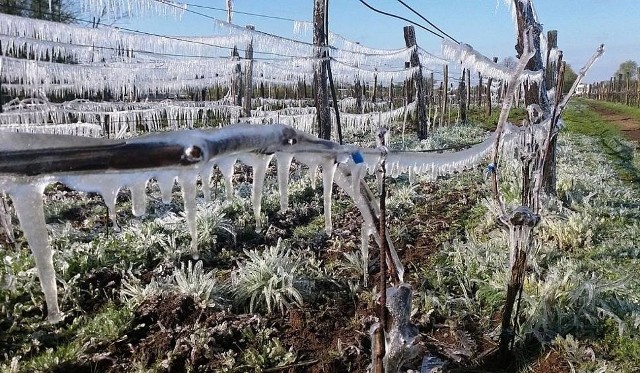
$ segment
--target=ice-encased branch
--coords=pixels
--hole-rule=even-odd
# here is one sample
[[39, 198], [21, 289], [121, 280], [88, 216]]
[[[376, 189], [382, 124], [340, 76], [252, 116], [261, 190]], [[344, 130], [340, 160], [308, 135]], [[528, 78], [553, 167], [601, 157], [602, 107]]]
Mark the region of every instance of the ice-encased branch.
[[[59, 180], [73, 189], [100, 193], [107, 205], [111, 220], [115, 222], [115, 204], [118, 191], [125, 186], [131, 189], [133, 212], [136, 217], [144, 213], [146, 205], [145, 187], [150, 179], [156, 179], [162, 192], [163, 201], [169, 202], [175, 179], [182, 185], [187, 223], [192, 237], [192, 251], [196, 253], [197, 233], [195, 227], [195, 209], [196, 183], [198, 177], [208, 177], [214, 164], [221, 170], [227, 188], [231, 185], [234, 164], [238, 159], [253, 167], [254, 177], [252, 200], [257, 227], [260, 227], [262, 187], [266, 169], [274, 154], [279, 163], [278, 171], [288, 176], [288, 166], [294, 156], [314, 170], [321, 166], [323, 174], [326, 228], [331, 231], [331, 189], [337, 169], [336, 164], [340, 164], [341, 185], [356, 196], [356, 189], [365, 173], [363, 168], [376, 163], [381, 154], [371, 150], [359, 149], [351, 145], [341, 145], [304, 133], [283, 125], [261, 126], [243, 124], [230, 126], [215, 130], [194, 130], [158, 133], [128, 140], [91, 139], [72, 136], [5, 133], [0, 139], [0, 191], [8, 192], [12, 198], [23, 230], [36, 259], [36, 263], [47, 303], [48, 319], [55, 322], [61, 319], [58, 303], [51, 249], [48, 245], [41, 197], [46, 185]], [[440, 174], [461, 170], [481, 161], [481, 156], [486, 153], [489, 141], [454, 156], [428, 153], [391, 152], [386, 160], [398, 173], [413, 167], [413, 172]], [[132, 152], [143, 148], [153, 149], [154, 157], [137, 157]], [[287, 180], [283, 175], [279, 180], [281, 196], [287, 194]], [[73, 158], [79, 148], [84, 156]], [[123, 160], [119, 149], [130, 155]], [[371, 208], [361, 206], [365, 213], [371, 213]], [[94, 157], [97, 162], [88, 162], [86, 157]], [[400, 262], [394, 258], [396, 268]], [[364, 163], [354, 160], [364, 158]]]

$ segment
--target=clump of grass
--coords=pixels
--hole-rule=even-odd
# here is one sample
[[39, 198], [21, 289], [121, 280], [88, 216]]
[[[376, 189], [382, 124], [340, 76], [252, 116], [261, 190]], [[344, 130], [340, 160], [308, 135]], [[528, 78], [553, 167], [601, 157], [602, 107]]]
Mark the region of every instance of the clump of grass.
[[226, 286], [218, 282], [214, 271], [204, 272], [202, 261], [197, 261], [194, 266], [191, 260], [186, 263], [181, 263], [180, 269], [175, 271], [173, 277], [173, 284], [176, 290], [182, 293], [191, 295], [205, 305], [221, 305], [225, 302]]
[[[67, 334], [74, 337], [68, 339], [62, 338], [58, 347], [46, 349], [39, 354], [27, 360], [21, 361], [22, 357], [18, 355], [10, 362], [9, 366], [0, 366], [0, 370], [5, 371], [17, 372], [21, 371], [30, 372], [58, 371], [63, 363], [74, 362], [90, 346], [116, 339], [124, 333], [130, 327], [130, 323], [133, 318], [133, 312], [130, 307], [109, 303], [97, 314], [90, 317], [80, 317], [75, 319]], [[33, 343], [38, 343], [36, 338]]]
[[210, 202], [197, 206], [196, 219], [196, 223], [198, 235], [198, 245], [200, 246], [204, 245], [215, 246], [218, 234], [222, 233], [226, 233], [230, 235], [235, 239], [235, 233], [232, 221], [227, 218], [224, 210], [223, 205], [211, 202]]
[[285, 248], [280, 239], [277, 245], [267, 248], [261, 252], [257, 250], [245, 250], [246, 260], [238, 263], [238, 269], [232, 273], [232, 285], [234, 289], [235, 302], [239, 306], [249, 306], [249, 312], [264, 311], [271, 313], [276, 309], [283, 313], [292, 306], [301, 306], [303, 302], [302, 294], [297, 285], [301, 268], [301, 260], [293, 255], [289, 249]]

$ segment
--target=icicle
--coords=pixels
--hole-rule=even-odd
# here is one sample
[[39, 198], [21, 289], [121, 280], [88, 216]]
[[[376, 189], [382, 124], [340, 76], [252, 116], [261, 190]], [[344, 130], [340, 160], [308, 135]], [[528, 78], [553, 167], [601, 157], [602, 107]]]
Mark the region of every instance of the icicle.
[[262, 224], [261, 213], [263, 190], [266, 173], [267, 168], [273, 157], [273, 155], [250, 154], [252, 155], [242, 155], [240, 158], [243, 162], [251, 166], [253, 170], [252, 201], [254, 216], [256, 223], [256, 232], [260, 232], [262, 229]]
[[210, 166], [206, 167], [201, 174], [201, 182], [204, 201], [205, 203], [209, 203], [211, 200], [211, 181], [214, 172], [214, 168]]
[[11, 197], [23, 231], [34, 257], [39, 278], [47, 306], [47, 320], [52, 323], [60, 322], [63, 316], [58, 306], [56, 282], [55, 277], [55, 270], [53, 264], [53, 253], [48, 241], [48, 236], [44, 216], [42, 196], [46, 183], [33, 184], [35, 185], [23, 184], [17, 185], [9, 191]]
[[146, 200], [146, 190], [147, 180], [143, 180], [136, 182], [128, 186], [131, 192], [132, 200], [132, 212], [135, 217], [139, 217], [145, 214], [146, 210], [147, 201]]
[[237, 158], [235, 157], [225, 157], [216, 160], [216, 164], [218, 168], [222, 173], [224, 182], [226, 195], [228, 200], [233, 199], [234, 193], [232, 180], [233, 176], [234, 168]]
[[108, 210], [108, 215], [114, 230], [119, 232], [120, 228], [117, 223], [116, 206], [117, 194], [124, 184], [118, 177], [107, 177], [104, 175], [69, 175], [60, 178], [60, 182], [75, 190], [81, 190], [87, 192], [94, 192], [101, 195]]
[[332, 231], [332, 217], [331, 213], [332, 203], [332, 193], [333, 185], [335, 174], [337, 167], [337, 163], [333, 159], [325, 161], [322, 165], [323, 189], [324, 210], [325, 222], [325, 231], [327, 235], [331, 235]]
[[195, 260], [199, 259], [197, 225], [196, 218], [196, 187], [198, 174], [192, 170], [190, 171], [182, 171], [178, 177], [178, 182], [181, 186], [184, 204], [184, 211], [186, 220], [191, 236], [190, 250], [193, 258]]
[[293, 154], [287, 153], [279, 153], [276, 155], [277, 161], [277, 173], [278, 183], [280, 198], [280, 211], [284, 213], [288, 207], [288, 193], [289, 173], [293, 157]]
[[162, 201], [165, 204], [169, 204], [172, 200], [172, 191], [175, 184], [175, 178], [176, 180], [175, 172], [164, 172], [156, 174], [156, 179], [160, 188]]
[[317, 173], [318, 171], [319, 166], [317, 163], [313, 163], [315, 164], [309, 165], [309, 171], [311, 186], [311, 187], [314, 191], [316, 188]]

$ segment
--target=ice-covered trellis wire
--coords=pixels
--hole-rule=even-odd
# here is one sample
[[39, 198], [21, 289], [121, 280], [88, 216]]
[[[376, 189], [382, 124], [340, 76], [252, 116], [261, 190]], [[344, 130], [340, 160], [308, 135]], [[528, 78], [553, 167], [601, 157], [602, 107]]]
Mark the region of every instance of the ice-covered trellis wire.
[[[371, 208], [370, 196], [363, 196], [360, 184], [367, 170], [373, 171], [381, 155], [378, 150], [357, 148], [351, 145], [339, 145], [282, 125], [257, 125], [241, 124], [214, 130], [197, 130], [160, 133], [127, 140], [92, 139], [71, 136], [6, 133], [0, 139], [0, 191], [7, 192], [12, 199], [30, 248], [36, 259], [36, 265], [48, 308], [48, 320], [55, 322], [63, 317], [58, 305], [52, 256], [44, 220], [42, 194], [47, 184], [58, 181], [78, 190], [95, 192], [102, 195], [109, 210], [110, 218], [115, 221], [115, 202], [118, 191], [125, 186], [131, 190], [134, 216], [144, 214], [146, 204], [145, 187], [152, 177], [160, 186], [163, 201], [169, 202], [175, 179], [182, 185], [187, 221], [192, 237], [192, 251], [197, 254], [195, 218], [196, 181], [199, 177], [208, 178], [215, 164], [222, 172], [227, 190], [231, 190], [234, 163], [239, 160], [253, 168], [252, 202], [257, 229], [260, 229], [262, 190], [267, 167], [274, 157], [277, 161], [278, 177], [282, 209], [286, 209], [289, 168], [293, 157], [313, 169], [322, 168], [325, 222], [327, 232], [331, 233], [331, 186], [335, 181], [354, 199], [364, 218], [363, 240], [375, 231], [374, 219], [375, 209]], [[459, 153], [432, 153], [390, 152], [387, 156], [387, 162], [394, 175], [409, 171], [426, 174], [433, 177], [463, 170], [478, 165], [489, 150], [486, 142]], [[134, 158], [143, 148], [147, 154], [144, 158]], [[401, 266], [396, 257], [394, 266]], [[505, 135], [505, 141], [510, 141], [510, 135]]]

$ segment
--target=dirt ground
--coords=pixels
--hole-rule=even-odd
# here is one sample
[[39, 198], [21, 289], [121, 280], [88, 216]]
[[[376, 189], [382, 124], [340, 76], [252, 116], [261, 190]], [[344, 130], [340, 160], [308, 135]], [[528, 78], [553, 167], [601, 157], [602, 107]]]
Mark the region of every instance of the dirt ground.
[[599, 105], [589, 105], [590, 108], [596, 112], [603, 120], [611, 123], [617, 126], [623, 134], [631, 140], [640, 141], [640, 121], [625, 114], [614, 111]]

